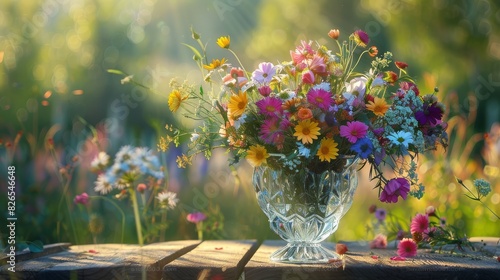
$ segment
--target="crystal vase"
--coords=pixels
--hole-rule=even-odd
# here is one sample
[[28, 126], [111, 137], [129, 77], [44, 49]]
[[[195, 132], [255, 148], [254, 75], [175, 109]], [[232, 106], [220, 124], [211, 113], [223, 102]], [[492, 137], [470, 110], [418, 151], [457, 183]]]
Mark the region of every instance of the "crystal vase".
[[288, 242], [286, 246], [273, 253], [270, 257], [271, 261], [291, 263], [318, 263], [327, 262], [332, 259], [340, 259], [339, 255], [332, 250], [328, 250], [321, 246], [321, 242], [337, 230], [340, 220], [351, 207], [354, 194], [358, 184], [357, 169], [357, 159], [347, 159], [337, 171], [328, 170], [318, 173], [305, 169], [295, 172], [285, 171], [281, 169], [275, 169], [265, 166], [255, 167], [253, 175], [253, 183], [257, 196], [259, 206], [269, 219], [270, 227], [284, 240]]

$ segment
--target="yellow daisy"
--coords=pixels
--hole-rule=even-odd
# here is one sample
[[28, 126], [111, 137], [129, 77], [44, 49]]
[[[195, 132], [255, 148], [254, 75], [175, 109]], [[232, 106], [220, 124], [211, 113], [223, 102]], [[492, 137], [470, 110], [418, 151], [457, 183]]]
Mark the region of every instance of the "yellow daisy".
[[248, 100], [246, 92], [239, 92], [239, 94], [235, 94], [231, 95], [228, 105], [228, 110], [231, 119], [236, 120], [245, 112], [246, 107], [248, 103]]
[[326, 161], [331, 162], [329, 161], [337, 158], [339, 149], [337, 147], [338, 145], [333, 139], [329, 138], [325, 138], [321, 140], [320, 146], [318, 150], [317, 155], [320, 159], [322, 161]]
[[303, 144], [309, 143], [313, 143], [313, 139], [318, 139], [318, 135], [320, 135], [320, 128], [318, 127], [318, 123], [309, 119], [300, 122], [299, 123], [299, 124], [294, 127], [295, 131], [294, 136], [296, 136], [299, 141], [301, 140]]
[[266, 148], [260, 145], [252, 145], [248, 150], [246, 158], [252, 166], [256, 167], [261, 165], [267, 163], [267, 159], [270, 155], [268, 154]]
[[213, 70], [220, 67], [225, 64], [226, 61], [225, 58], [220, 59], [222, 60], [216, 59], [212, 59], [212, 62], [208, 65], [203, 65], [204, 68], [208, 70]]
[[179, 90], [173, 90], [170, 94], [168, 99], [168, 103], [169, 107], [172, 112], [176, 112], [179, 108], [182, 102], [183, 101], [188, 98], [187, 97], [186, 95], [184, 98]]
[[217, 41], [217, 45], [222, 48], [229, 49], [230, 45], [230, 37], [228, 36], [220, 36]]
[[366, 106], [367, 109], [371, 111], [377, 116], [384, 116], [387, 111], [390, 107], [390, 105], [388, 105], [385, 99], [376, 97], [375, 96], [374, 101], [369, 101], [367, 105]]

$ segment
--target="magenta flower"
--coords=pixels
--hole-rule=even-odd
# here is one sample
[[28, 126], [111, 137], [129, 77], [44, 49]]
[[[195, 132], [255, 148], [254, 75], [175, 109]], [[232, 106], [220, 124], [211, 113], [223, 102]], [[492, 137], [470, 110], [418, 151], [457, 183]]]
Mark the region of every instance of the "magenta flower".
[[332, 104], [333, 104], [333, 100], [332, 96], [328, 91], [321, 89], [311, 89], [307, 94], [307, 98], [308, 102], [316, 106], [325, 111], [327, 111]]
[[400, 196], [405, 200], [410, 189], [410, 185], [408, 181], [404, 178], [395, 178], [390, 180], [384, 188], [381, 194], [379, 199], [381, 202], [394, 203], [398, 201], [398, 196]]
[[76, 204], [80, 204], [84, 205], [88, 204], [89, 200], [89, 198], [88, 194], [84, 192], [80, 195], [76, 195], [74, 199], [74, 203]]
[[265, 120], [261, 127], [261, 130], [259, 134], [260, 139], [266, 143], [267, 144], [272, 144], [276, 145], [284, 137], [283, 132], [283, 131], [280, 126], [278, 118], [271, 118]]
[[274, 97], [266, 97], [256, 102], [257, 107], [259, 108], [259, 112], [264, 115], [273, 117], [279, 115], [282, 111], [282, 103], [281, 99]]
[[369, 245], [371, 249], [385, 249], [387, 246], [387, 236], [386, 236], [382, 234], [377, 234], [373, 240], [369, 243]]
[[187, 215], [187, 220], [192, 223], [198, 223], [204, 221], [207, 217], [204, 213], [200, 212], [195, 212]]
[[261, 95], [265, 97], [269, 96], [271, 94], [272, 90], [269, 86], [266, 85], [266, 86], [259, 87], [258, 90]]
[[302, 73], [302, 82], [305, 84], [314, 84], [315, 79], [314, 74], [311, 70], [307, 70], [303, 72]]
[[358, 139], [365, 137], [367, 133], [368, 127], [367, 125], [362, 122], [358, 121], [351, 121], [353, 122], [348, 122], [346, 126], [341, 126], [340, 129], [340, 135], [343, 137], [347, 138], [348, 141], [352, 143], [356, 143]]
[[397, 250], [397, 254], [401, 257], [413, 257], [417, 255], [417, 246], [416, 242], [412, 239], [408, 238], [404, 238], [399, 242]]
[[421, 214], [417, 214], [412, 220], [410, 226], [410, 231], [412, 235], [415, 233], [427, 233], [429, 230], [429, 216], [427, 215]]
[[258, 69], [255, 70], [252, 74], [252, 79], [258, 83], [267, 84], [271, 81], [276, 72], [276, 68], [275, 67], [272, 63], [268, 62], [263, 62], [258, 65]]
[[352, 34], [354, 35], [354, 39], [360, 46], [364, 47], [368, 44], [370, 40], [368, 34], [362, 30], [357, 30]]

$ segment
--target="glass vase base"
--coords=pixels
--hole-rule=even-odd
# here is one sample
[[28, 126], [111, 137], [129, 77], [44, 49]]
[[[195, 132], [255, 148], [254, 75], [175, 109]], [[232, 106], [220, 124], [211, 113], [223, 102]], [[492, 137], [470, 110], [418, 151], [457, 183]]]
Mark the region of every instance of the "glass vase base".
[[327, 249], [323, 247], [319, 243], [315, 244], [306, 244], [302, 243], [296, 244], [289, 243], [287, 246], [283, 247], [271, 254], [270, 259], [271, 261], [285, 263], [303, 264], [306, 263], [327, 263], [333, 259], [340, 259], [340, 255], [333, 251]]

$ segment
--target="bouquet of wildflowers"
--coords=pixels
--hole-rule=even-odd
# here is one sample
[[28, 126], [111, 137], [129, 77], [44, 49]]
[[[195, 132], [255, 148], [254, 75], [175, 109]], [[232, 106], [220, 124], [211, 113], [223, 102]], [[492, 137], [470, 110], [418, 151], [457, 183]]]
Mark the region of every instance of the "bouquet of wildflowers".
[[[421, 153], [447, 143], [446, 123], [441, 120], [445, 109], [434, 93], [421, 95], [417, 86], [407, 73], [407, 63], [396, 61], [393, 65], [390, 51], [379, 56], [376, 46], [368, 47], [369, 37], [364, 31], [358, 30], [351, 34], [347, 41], [339, 42], [339, 30], [331, 30], [328, 34], [338, 49], [334, 50], [313, 41], [304, 41], [290, 52], [290, 60], [277, 64], [262, 62], [251, 72], [244, 69], [235, 53], [230, 50], [230, 37], [221, 37], [216, 41], [220, 47], [228, 50], [235, 58], [239, 65], [230, 64], [226, 58], [208, 60], [204, 45], [196, 31], [192, 33], [200, 48], [189, 46], [194, 53], [194, 59], [203, 73], [207, 87], [172, 81], [170, 85], [173, 89], [167, 101], [172, 112], [182, 111], [186, 117], [197, 121], [198, 125], [193, 131], [188, 132], [166, 125], [171, 134], [160, 139], [159, 149], [166, 150], [170, 142], [180, 143], [186, 135], [190, 135], [189, 150], [177, 159], [180, 166], [187, 166], [195, 154], [202, 153], [209, 159], [214, 148], [226, 148], [232, 155], [232, 164], [245, 157], [252, 166], [267, 165], [293, 174], [305, 168], [313, 172], [320, 173], [327, 170], [341, 170], [347, 158], [356, 157], [371, 165], [371, 178], [375, 180], [381, 202], [397, 202], [399, 195], [404, 199], [410, 194], [419, 198], [423, 195], [423, 186], [418, 182], [415, 158]], [[371, 68], [362, 71], [357, 69], [362, 58], [371, 60]], [[389, 166], [395, 174], [389, 178], [383, 171], [383, 166]]]

